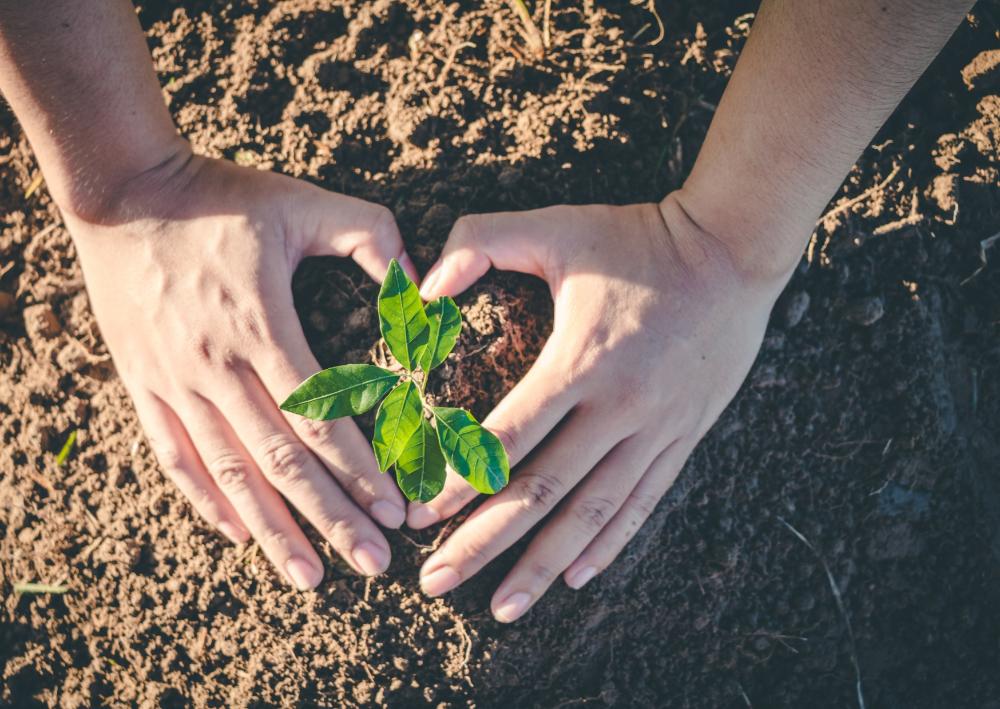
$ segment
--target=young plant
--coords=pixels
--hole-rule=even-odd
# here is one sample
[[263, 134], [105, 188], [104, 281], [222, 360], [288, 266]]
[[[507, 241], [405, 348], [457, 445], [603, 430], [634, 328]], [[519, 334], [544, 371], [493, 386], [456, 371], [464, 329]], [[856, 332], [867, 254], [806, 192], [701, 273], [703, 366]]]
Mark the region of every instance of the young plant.
[[372, 445], [381, 472], [395, 466], [397, 484], [410, 501], [428, 502], [439, 494], [445, 485], [446, 463], [480, 493], [495, 494], [510, 480], [508, 456], [499, 438], [481, 426], [466, 409], [430, 406], [425, 399], [428, 374], [445, 360], [457, 341], [462, 327], [461, 313], [452, 298], [441, 297], [424, 307], [417, 288], [394, 259], [390, 264], [377, 299], [381, 333], [392, 354], [406, 370], [402, 375], [370, 364], [341, 365], [318, 372], [302, 382], [282, 404], [280, 409], [317, 420], [328, 420], [365, 413], [381, 401], [376, 417]]

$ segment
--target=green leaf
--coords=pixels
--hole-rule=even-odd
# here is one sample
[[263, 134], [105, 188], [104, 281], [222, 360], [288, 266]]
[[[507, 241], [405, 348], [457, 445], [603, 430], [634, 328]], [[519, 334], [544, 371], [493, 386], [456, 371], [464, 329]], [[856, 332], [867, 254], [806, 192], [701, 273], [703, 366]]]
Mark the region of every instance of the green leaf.
[[417, 287], [408, 277], [395, 259], [392, 259], [378, 297], [378, 307], [381, 333], [393, 355], [410, 372], [417, 367], [419, 357], [427, 342], [429, 325]]
[[426, 313], [429, 323], [428, 342], [420, 358], [420, 365], [425, 373], [440, 365], [446, 358], [453, 348], [462, 328], [462, 320], [460, 311], [452, 298], [443, 296], [431, 302], [426, 307]]
[[446, 478], [445, 461], [434, 429], [426, 419], [422, 419], [420, 427], [413, 434], [396, 462], [396, 474], [398, 485], [408, 499], [412, 501], [428, 502], [439, 494], [444, 486]]
[[494, 494], [503, 488], [509, 480], [509, 463], [506, 451], [498, 438], [480, 425], [470, 413], [462, 409], [445, 407], [432, 407], [436, 421], [437, 435], [448, 464], [476, 490], [484, 494]]
[[399, 375], [376, 366], [365, 364], [352, 364], [333, 367], [316, 373], [301, 383], [281, 405], [282, 410], [298, 414], [311, 419], [326, 420], [362, 414], [372, 408], [399, 381]]
[[405, 381], [392, 390], [379, 407], [376, 417], [372, 444], [380, 470], [384, 472], [396, 461], [412, 436], [420, 427], [423, 411], [421, 398], [417, 386], [411, 381]]

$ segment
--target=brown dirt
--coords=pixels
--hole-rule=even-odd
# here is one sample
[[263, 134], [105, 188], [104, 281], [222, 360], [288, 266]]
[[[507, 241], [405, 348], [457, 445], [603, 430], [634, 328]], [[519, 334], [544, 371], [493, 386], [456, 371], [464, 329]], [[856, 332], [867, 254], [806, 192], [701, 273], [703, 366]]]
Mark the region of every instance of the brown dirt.
[[[999, 5], [982, 2], [847, 178], [776, 311], [760, 357], [741, 393], [697, 450], [677, 485], [617, 563], [582, 593], [557, 587], [520, 623], [501, 627], [487, 613], [488, 596], [516, 551], [445, 600], [427, 601], [416, 589], [416, 572], [437, 532], [391, 534], [395, 562], [386, 577], [366, 583], [329, 560], [326, 583], [314, 594], [289, 593], [253, 549], [227, 546], [200, 522], [157, 469], [91, 315], [71, 242], [44, 188], [25, 198], [38, 167], [12, 115], [0, 113], [0, 703], [75, 707], [101, 704], [489, 706], [848, 706], [855, 702], [855, 657], [870, 707], [1000, 706], [1000, 276], [1000, 247], [982, 250], [980, 242], [1000, 230], [1000, 97], [996, 93]], [[204, 152], [274, 169], [392, 206], [419, 265], [429, 265], [457, 214], [572, 202], [628, 202], [659, 198], [686, 175], [744, 39], [751, 2], [659, 3], [667, 35], [656, 44], [657, 22], [642, 3], [554, 3], [550, 55], [532, 64], [504, 3], [280, 1], [148, 3], [139, 11], [171, 109], [184, 133]], [[544, 288], [528, 279], [492, 274], [460, 300], [470, 324], [441, 393], [483, 415], [525, 370], [546, 334], [551, 310]], [[352, 266], [327, 260], [308, 263], [296, 277], [297, 302], [316, 354], [325, 365], [377, 355], [372, 285]], [[65, 596], [14, 596], [13, 582], [66, 582]], [[54, 457], [71, 430], [80, 430], [76, 454], [61, 468]], [[825, 562], [844, 597], [845, 619], [830, 590]], [[781, 523], [784, 519], [815, 545], [815, 554]]]

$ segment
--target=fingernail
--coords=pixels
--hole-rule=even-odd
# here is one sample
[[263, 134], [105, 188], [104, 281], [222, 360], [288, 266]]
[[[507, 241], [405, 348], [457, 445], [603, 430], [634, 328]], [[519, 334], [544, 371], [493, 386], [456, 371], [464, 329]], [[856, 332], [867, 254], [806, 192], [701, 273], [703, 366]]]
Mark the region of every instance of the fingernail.
[[304, 559], [300, 557], [293, 556], [286, 561], [285, 567], [286, 571], [293, 582], [299, 590], [308, 590], [313, 588], [320, 582], [323, 573]]
[[513, 594], [495, 608], [494, 613], [495, 618], [500, 622], [509, 623], [518, 619], [526, 610], [531, 600], [530, 594], [523, 592], [519, 592]]
[[566, 581], [567, 585], [574, 590], [580, 589], [597, 574], [597, 569], [592, 566], [587, 566], [568, 575]]
[[249, 539], [249, 533], [226, 520], [218, 522], [217, 527], [219, 531], [231, 541], [236, 544], [241, 544], [245, 542]]
[[437, 596], [445, 593], [453, 589], [461, 582], [461, 578], [455, 570], [448, 566], [444, 566], [435, 570], [427, 575], [421, 577], [420, 582], [421, 587], [426, 594], [430, 596]]
[[355, 547], [351, 553], [352, 558], [356, 566], [367, 576], [375, 576], [381, 573], [387, 568], [389, 561], [389, 555], [386, 550], [370, 542], [365, 542]]
[[437, 522], [441, 519], [440, 513], [433, 507], [420, 505], [422, 506], [411, 506], [408, 515], [408, 526], [415, 529], [420, 529], [431, 525]]
[[378, 500], [371, 505], [370, 510], [371, 514], [379, 523], [388, 528], [397, 528], [401, 526], [405, 520], [406, 516], [406, 512], [402, 506], [385, 500]]
[[440, 277], [441, 269], [441, 260], [439, 260], [430, 268], [420, 289], [421, 296], [426, 300], [434, 291], [433, 289]]

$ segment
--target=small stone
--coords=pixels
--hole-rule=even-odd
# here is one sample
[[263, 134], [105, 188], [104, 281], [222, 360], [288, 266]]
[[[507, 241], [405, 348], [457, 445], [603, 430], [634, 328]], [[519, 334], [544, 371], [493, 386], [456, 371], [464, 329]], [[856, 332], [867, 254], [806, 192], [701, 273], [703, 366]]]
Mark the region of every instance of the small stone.
[[511, 166], [506, 166], [501, 171], [497, 179], [498, 184], [505, 189], [510, 189], [514, 187], [521, 178], [521, 171]]
[[1000, 49], [991, 49], [980, 52], [961, 72], [964, 83], [971, 90], [983, 90], [992, 89], [1000, 85]]
[[766, 335], [761, 348], [768, 351], [779, 352], [784, 349], [786, 342], [786, 338], [783, 332], [776, 330]]
[[419, 229], [428, 234], [435, 234], [446, 235], [451, 228], [455, 220], [453, 212], [450, 207], [442, 203], [436, 203], [429, 207], [420, 220]]
[[789, 328], [793, 328], [801, 322], [809, 307], [810, 303], [810, 297], [808, 293], [804, 291], [798, 291], [789, 297], [784, 310], [785, 325]]
[[877, 296], [863, 298], [858, 300], [849, 305], [845, 314], [848, 320], [856, 324], [867, 327], [872, 325], [881, 319], [885, 312], [885, 307], [883, 299]]
[[308, 315], [309, 324], [317, 331], [322, 332], [327, 332], [330, 326], [329, 319], [323, 311], [319, 310], [313, 310]]
[[56, 356], [56, 360], [59, 366], [66, 372], [75, 372], [80, 370], [88, 363], [89, 359], [88, 353], [84, 346], [77, 340], [70, 338], [66, 345], [61, 349]]
[[372, 319], [372, 311], [367, 307], [360, 307], [351, 312], [345, 320], [345, 329], [353, 331], [358, 331], [366, 329], [371, 325]]
[[0, 290], [0, 320], [5, 319], [15, 311], [16, 307], [16, 300], [12, 294]]
[[30, 306], [24, 309], [24, 317], [25, 329], [31, 339], [51, 339], [60, 333], [61, 326], [50, 305], [43, 303]]
[[757, 367], [752, 378], [752, 385], [754, 388], [763, 389], [786, 385], [786, 380], [784, 376], [780, 374], [775, 366], [771, 365], [764, 365]]

